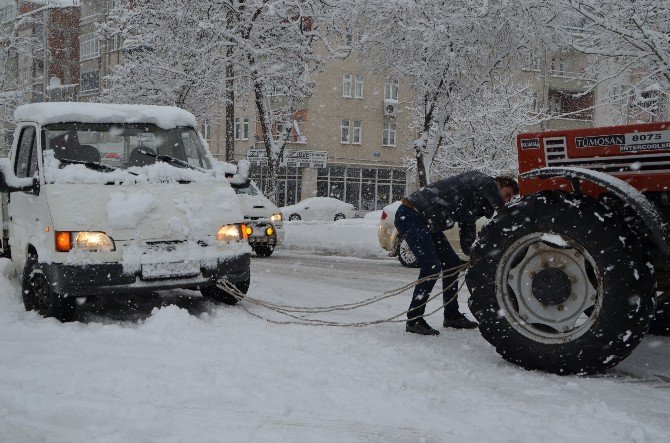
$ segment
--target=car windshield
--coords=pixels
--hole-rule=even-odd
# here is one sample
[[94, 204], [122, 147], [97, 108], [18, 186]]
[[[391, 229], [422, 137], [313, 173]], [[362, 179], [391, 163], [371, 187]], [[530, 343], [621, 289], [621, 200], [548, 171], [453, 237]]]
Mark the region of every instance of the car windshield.
[[101, 171], [109, 171], [151, 165], [160, 160], [176, 167], [187, 168], [211, 169], [212, 167], [197, 133], [192, 127], [182, 127], [164, 129], [152, 124], [101, 124], [79, 123], [63, 123], [47, 125], [44, 132], [45, 138], [44, 151], [51, 150], [54, 157], [64, 163], [81, 163]]
[[256, 189], [253, 185], [253, 184], [250, 183], [244, 186], [233, 186], [234, 190], [235, 190], [236, 194], [247, 195], [249, 195], [253, 196], [258, 195], [258, 191]]

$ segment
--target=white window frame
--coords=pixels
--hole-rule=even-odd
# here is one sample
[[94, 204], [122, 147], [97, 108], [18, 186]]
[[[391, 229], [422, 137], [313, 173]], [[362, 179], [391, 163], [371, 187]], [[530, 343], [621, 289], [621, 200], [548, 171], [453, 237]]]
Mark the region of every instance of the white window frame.
[[340, 132], [340, 143], [343, 144], [350, 144], [351, 137], [350, 124], [350, 120], [344, 119], [341, 121]]
[[100, 55], [100, 39], [97, 32], [91, 32], [80, 36], [80, 61], [88, 60], [98, 58]]
[[360, 145], [362, 142], [362, 121], [353, 121], [352, 138], [352, 144], [356, 144]]
[[363, 75], [358, 75], [358, 74], [354, 76], [354, 98], [358, 99], [362, 99], [363, 97]]
[[106, 50], [108, 53], [118, 51], [120, 48], [120, 35], [119, 33], [115, 33], [113, 34], [107, 38], [107, 43]]
[[234, 140], [241, 140], [240, 136], [241, 128], [241, 122], [239, 117], [236, 117], [234, 120]]
[[387, 79], [385, 83], [384, 94], [384, 100], [398, 100], [399, 83], [397, 79]]
[[344, 74], [343, 76], [342, 91], [342, 97], [347, 98], [351, 98], [352, 96], [352, 75], [350, 74]]
[[384, 123], [382, 134], [382, 146], [387, 147], [396, 147], [396, 141], [397, 123]]
[[244, 117], [242, 121], [242, 136], [243, 136], [242, 140], [248, 140], [249, 138], [249, 117]]

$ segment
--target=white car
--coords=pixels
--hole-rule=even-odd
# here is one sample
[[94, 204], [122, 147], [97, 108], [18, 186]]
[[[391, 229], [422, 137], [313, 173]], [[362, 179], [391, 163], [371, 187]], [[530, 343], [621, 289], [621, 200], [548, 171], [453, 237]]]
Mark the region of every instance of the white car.
[[313, 197], [305, 199], [298, 203], [293, 205], [282, 207], [281, 211], [285, 218], [290, 221], [305, 220], [338, 220], [354, 217], [354, 206], [337, 199], [328, 197]]
[[233, 185], [234, 190], [238, 195], [241, 208], [244, 215], [245, 223], [249, 229], [248, 236], [249, 243], [257, 256], [262, 257], [270, 256], [276, 247], [282, 244], [285, 234], [282, 214], [277, 206], [264, 195], [252, 182], [249, 181], [241, 185]]
[[[419, 265], [414, 255], [406, 242], [400, 236], [394, 224], [395, 216], [397, 210], [401, 203], [399, 200], [393, 203], [384, 207], [381, 213], [381, 219], [378, 231], [378, 236], [381, 247], [388, 251], [390, 256], [397, 256], [402, 265], [408, 267], [418, 267]], [[463, 260], [468, 258], [462, 251], [460, 247], [460, 241], [458, 225], [457, 224], [451, 229], [444, 231], [444, 233], [454, 250]], [[487, 220], [484, 218], [480, 218], [476, 224], [478, 231]]]

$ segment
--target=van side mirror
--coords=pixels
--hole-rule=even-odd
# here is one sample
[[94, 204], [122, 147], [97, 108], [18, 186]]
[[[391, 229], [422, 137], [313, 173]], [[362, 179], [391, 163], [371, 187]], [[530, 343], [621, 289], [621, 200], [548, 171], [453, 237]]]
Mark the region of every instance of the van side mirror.
[[15, 192], [26, 192], [35, 195], [39, 195], [40, 189], [40, 182], [39, 177], [32, 177], [20, 178], [16, 177], [10, 163], [9, 158], [0, 158], [0, 192], [8, 193]]

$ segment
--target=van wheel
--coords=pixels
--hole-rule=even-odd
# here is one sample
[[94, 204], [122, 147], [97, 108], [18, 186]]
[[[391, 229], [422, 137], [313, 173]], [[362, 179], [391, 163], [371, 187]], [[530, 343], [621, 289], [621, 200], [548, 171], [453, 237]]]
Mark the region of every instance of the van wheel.
[[25, 267], [22, 285], [22, 291], [24, 306], [27, 311], [36, 310], [42, 317], [53, 317], [63, 322], [69, 322], [75, 320], [76, 316], [76, 298], [72, 297], [66, 297], [53, 291], [47, 277], [39, 267], [36, 256], [30, 255]]
[[272, 246], [263, 245], [253, 246], [254, 253], [255, 252], [258, 257], [268, 257], [272, 254], [274, 249]]
[[[229, 305], [234, 305], [238, 303], [239, 299], [231, 293], [222, 289], [215, 285], [203, 287], [200, 290], [203, 297], [217, 301]], [[238, 290], [245, 294], [247, 293], [250, 283], [250, 279], [233, 283]]]
[[334, 221], [338, 221], [339, 220], [344, 219], [347, 217], [344, 214], [340, 213], [339, 213], [334, 216]]

